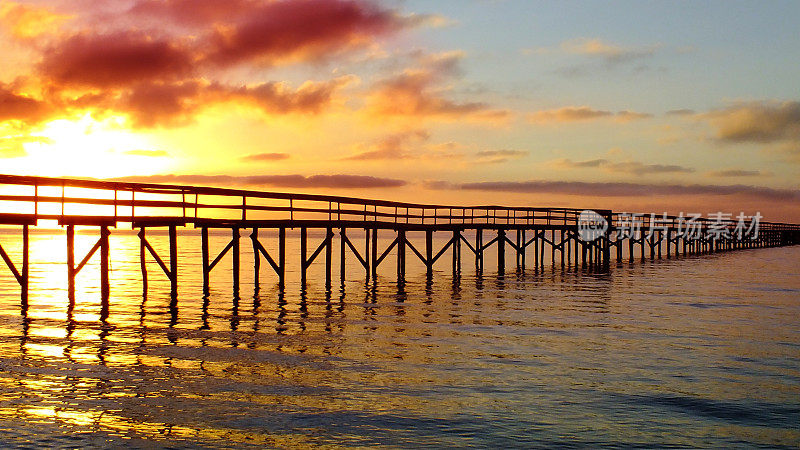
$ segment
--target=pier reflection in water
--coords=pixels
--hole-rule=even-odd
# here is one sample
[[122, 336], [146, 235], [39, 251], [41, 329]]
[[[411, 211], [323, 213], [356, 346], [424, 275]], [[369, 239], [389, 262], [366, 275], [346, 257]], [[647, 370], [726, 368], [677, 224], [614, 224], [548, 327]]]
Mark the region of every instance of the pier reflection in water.
[[[391, 269], [374, 283], [362, 280], [363, 270], [349, 270], [346, 284], [327, 291], [312, 267], [307, 290], [301, 292], [298, 273], [290, 273], [285, 291], [264, 270], [259, 291], [252, 288], [252, 256], [243, 252], [240, 295], [232, 296], [231, 276], [224, 262], [214, 271], [210, 295], [203, 297], [197, 235], [180, 235], [179, 298], [171, 299], [169, 281], [152, 276], [145, 296], [140, 282], [136, 234], [111, 235], [111, 299], [106, 309], [100, 302], [100, 287], [91, 261], [79, 278], [74, 305], [67, 302], [64, 236], [36, 231], [31, 236], [31, 299], [22, 309], [13, 277], [0, 277], [0, 440], [9, 444], [31, 443], [54, 446], [158, 443], [173, 446], [289, 446], [322, 444], [423, 446], [543, 446], [566, 442], [587, 445], [797, 445], [800, 439], [796, 424], [800, 422], [800, 325], [800, 280], [796, 273], [797, 248], [764, 249], [677, 260], [619, 265], [605, 274], [560, 269], [499, 275], [488, 266], [482, 275], [466, 270], [457, 278], [446, 270], [427, 279], [424, 266], [409, 265], [406, 283], [398, 284]], [[76, 235], [76, 248], [90, 247], [95, 236]], [[153, 246], [165, 246], [166, 238], [153, 233]], [[212, 244], [225, 245], [227, 235], [212, 236]], [[2, 240], [16, 256], [12, 240]]]

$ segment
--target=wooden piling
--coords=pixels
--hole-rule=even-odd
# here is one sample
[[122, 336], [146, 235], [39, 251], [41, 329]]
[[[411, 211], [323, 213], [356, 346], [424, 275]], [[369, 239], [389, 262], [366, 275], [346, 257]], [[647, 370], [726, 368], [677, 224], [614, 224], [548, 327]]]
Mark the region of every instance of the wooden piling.
[[177, 234], [177, 230], [175, 225], [169, 225], [169, 243], [170, 265], [171, 296], [172, 299], [177, 299], [178, 293], [178, 257]]
[[101, 260], [100, 264], [101, 288], [101, 299], [104, 304], [108, 302], [110, 295], [109, 270], [110, 270], [109, 263], [110, 254], [109, 239], [110, 232], [107, 226], [102, 226], [100, 230], [101, 232], [100, 242]]
[[406, 234], [405, 230], [398, 230], [398, 239], [397, 262], [397, 278], [399, 283], [405, 282], [406, 260]]
[[67, 245], [67, 263], [68, 285], [68, 299], [73, 303], [75, 299], [75, 264], [74, 241], [74, 225], [67, 225], [66, 233]]
[[146, 227], [141, 227], [138, 234], [139, 238], [140, 269], [142, 274], [143, 298], [146, 294], [148, 289], [148, 280], [145, 249], [146, 250], [145, 242], [146, 236]]
[[232, 252], [233, 250], [232, 259], [232, 272], [233, 290], [234, 298], [239, 298], [240, 278], [240, 229], [237, 227], [232, 227]]
[[[210, 270], [209, 263], [210, 265], [209, 256], [209, 232], [208, 227], [201, 227], [201, 245], [203, 281], [203, 295], [206, 296], [210, 295]], [[255, 259], [258, 260], [258, 254], [255, 254]]]
[[21, 287], [21, 304], [23, 308], [27, 308], [29, 295], [29, 252], [29, 225], [23, 225], [22, 234], [23, 241], [22, 252], [23, 261], [22, 266], [22, 270], [20, 283]]
[[506, 230], [501, 228], [498, 229], [497, 244], [497, 251], [498, 263], [497, 261], [498, 273], [502, 275], [505, 273], [505, 252]]
[[282, 227], [279, 230], [279, 260], [278, 264], [279, 270], [278, 269], [279, 283], [279, 290], [283, 291], [285, 287], [285, 279], [286, 257], [286, 228]]
[[340, 276], [341, 284], [344, 285], [346, 280], [346, 228], [340, 228]]
[[330, 290], [332, 285], [332, 257], [333, 231], [329, 226], [326, 230], [326, 245], [325, 249], [326, 255], [325, 265], [326, 275], [325, 284], [326, 290]]
[[254, 275], [254, 292], [258, 292], [260, 288], [260, 268], [261, 258], [257, 244], [258, 244], [258, 227], [253, 227], [251, 234], [251, 238], [253, 249]]
[[304, 290], [307, 282], [307, 227], [300, 227], [300, 240], [301, 272], [301, 285]]

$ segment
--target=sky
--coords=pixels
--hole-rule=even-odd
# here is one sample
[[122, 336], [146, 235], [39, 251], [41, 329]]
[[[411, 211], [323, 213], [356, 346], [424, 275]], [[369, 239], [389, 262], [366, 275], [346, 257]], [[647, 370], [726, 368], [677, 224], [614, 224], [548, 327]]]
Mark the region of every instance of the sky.
[[556, 206], [642, 212], [762, 214], [766, 220], [800, 222], [800, 37], [800, 2], [509, 1], [227, 0], [67, 0], [4, 1], [0, 5], [0, 173], [95, 178], [252, 188], [277, 191], [323, 193], [429, 203], [472, 205]]

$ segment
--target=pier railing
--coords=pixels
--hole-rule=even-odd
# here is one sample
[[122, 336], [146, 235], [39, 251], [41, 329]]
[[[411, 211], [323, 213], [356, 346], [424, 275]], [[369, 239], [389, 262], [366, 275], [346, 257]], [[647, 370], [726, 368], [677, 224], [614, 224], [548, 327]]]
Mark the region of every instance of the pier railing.
[[[515, 207], [492, 205], [446, 205], [400, 202], [325, 195], [271, 192], [210, 187], [4, 175], [0, 175], [0, 223], [35, 223], [39, 220], [55, 220], [61, 223], [87, 224], [130, 223], [134, 225], [172, 224], [214, 226], [226, 226], [232, 223], [325, 221], [330, 222], [362, 222], [365, 226], [396, 225], [451, 225], [478, 226], [505, 225], [559, 227], [576, 227], [581, 219], [582, 209], [568, 208]], [[687, 227], [687, 217], [650, 214], [631, 214], [600, 210], [594, 210], [610, 223], [610, 228], [630, 227], [642, 229], [680, 229]], [[711, 225], [733, 231], [742, 224], [735, 217], [713, 220], [703, 217], [691, 220], [705, 230]], [[800, 225], [760, 221], [761, 230], [800, 230]]]
[[[368, 226], [382, 224], [453, 225], [521, 225], [576, 226], [582, 210], [567, 208], [509, 207], [492, 205], [460, 206], [399, 202], [326, 195], [287, 193], [208, 187], [5, 175], [0, 175], [0, 213], [8, 224], [15, 220], [56, 220], [62, 223], [174, 223], [202, 225], [229, 224], [233, 222], [294, 221], [364, 222]], [[609, 217], [612, 211], [597, 211]]]

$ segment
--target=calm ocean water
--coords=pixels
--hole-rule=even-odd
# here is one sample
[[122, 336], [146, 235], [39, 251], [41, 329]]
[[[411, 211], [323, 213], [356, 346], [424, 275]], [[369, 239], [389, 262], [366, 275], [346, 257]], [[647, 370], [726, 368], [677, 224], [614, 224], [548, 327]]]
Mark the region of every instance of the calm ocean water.
[[[296, 237], [289, 241], [289, 282], [284, 296], [279, 293], [268, 264], [262, 264], [261, 292], [253, 292], [251, 252], [243, 254], [241, 298], [232, 297], [229, 258], [213, 271], [211, 297], [202, 298], [198, 234], [180, 236], [180, 292], [177, 304], [170, 305], [168, 283], [151, 261], [149, 294], [142, 296], [136, 236], [116, 233], [111, 238], [112, 295], [108, 317], [101, 317], [98, 268], [95, 260], [80, 273], [76, 306], [68, 312], [64, 233], [32, 235], [32, 295], [27, 311], [20, 309], [17, 284], [7, 270], [0, 272], [0, 442], [1, 446], [260, 447], [369, 446], [416, 447], [799, 447], [800, 434], [800, 247], [768, 249], [613, 266], [607, 274], [547, 268], [542, 274], [509, 272], [501, 277], [489, 267], [478, 277], [466, 250], [461, 279], [453, 279], [446, 254], [431, 282], [411, 260], [407, 284], [398, 287], [390, 259], [377, 283], [368, 285], [352, 257], [346, 284], [326, 294], [319, 264], [313, 266], [307, 293], [300, 294]], [[16, 235], [0, 231], [0, 241], [17, 261], [20, 257]], [[78, 235], [78, 254], [90, 248], [96, 236]], [[152, 233], [151, 243], [165, 253], [165, 237]], [[221, 250], [230, 238], [223, 235], [212, 237], [213, 248]], [[338, 248], [334, 249], [334, 280], [338, 280]]]

